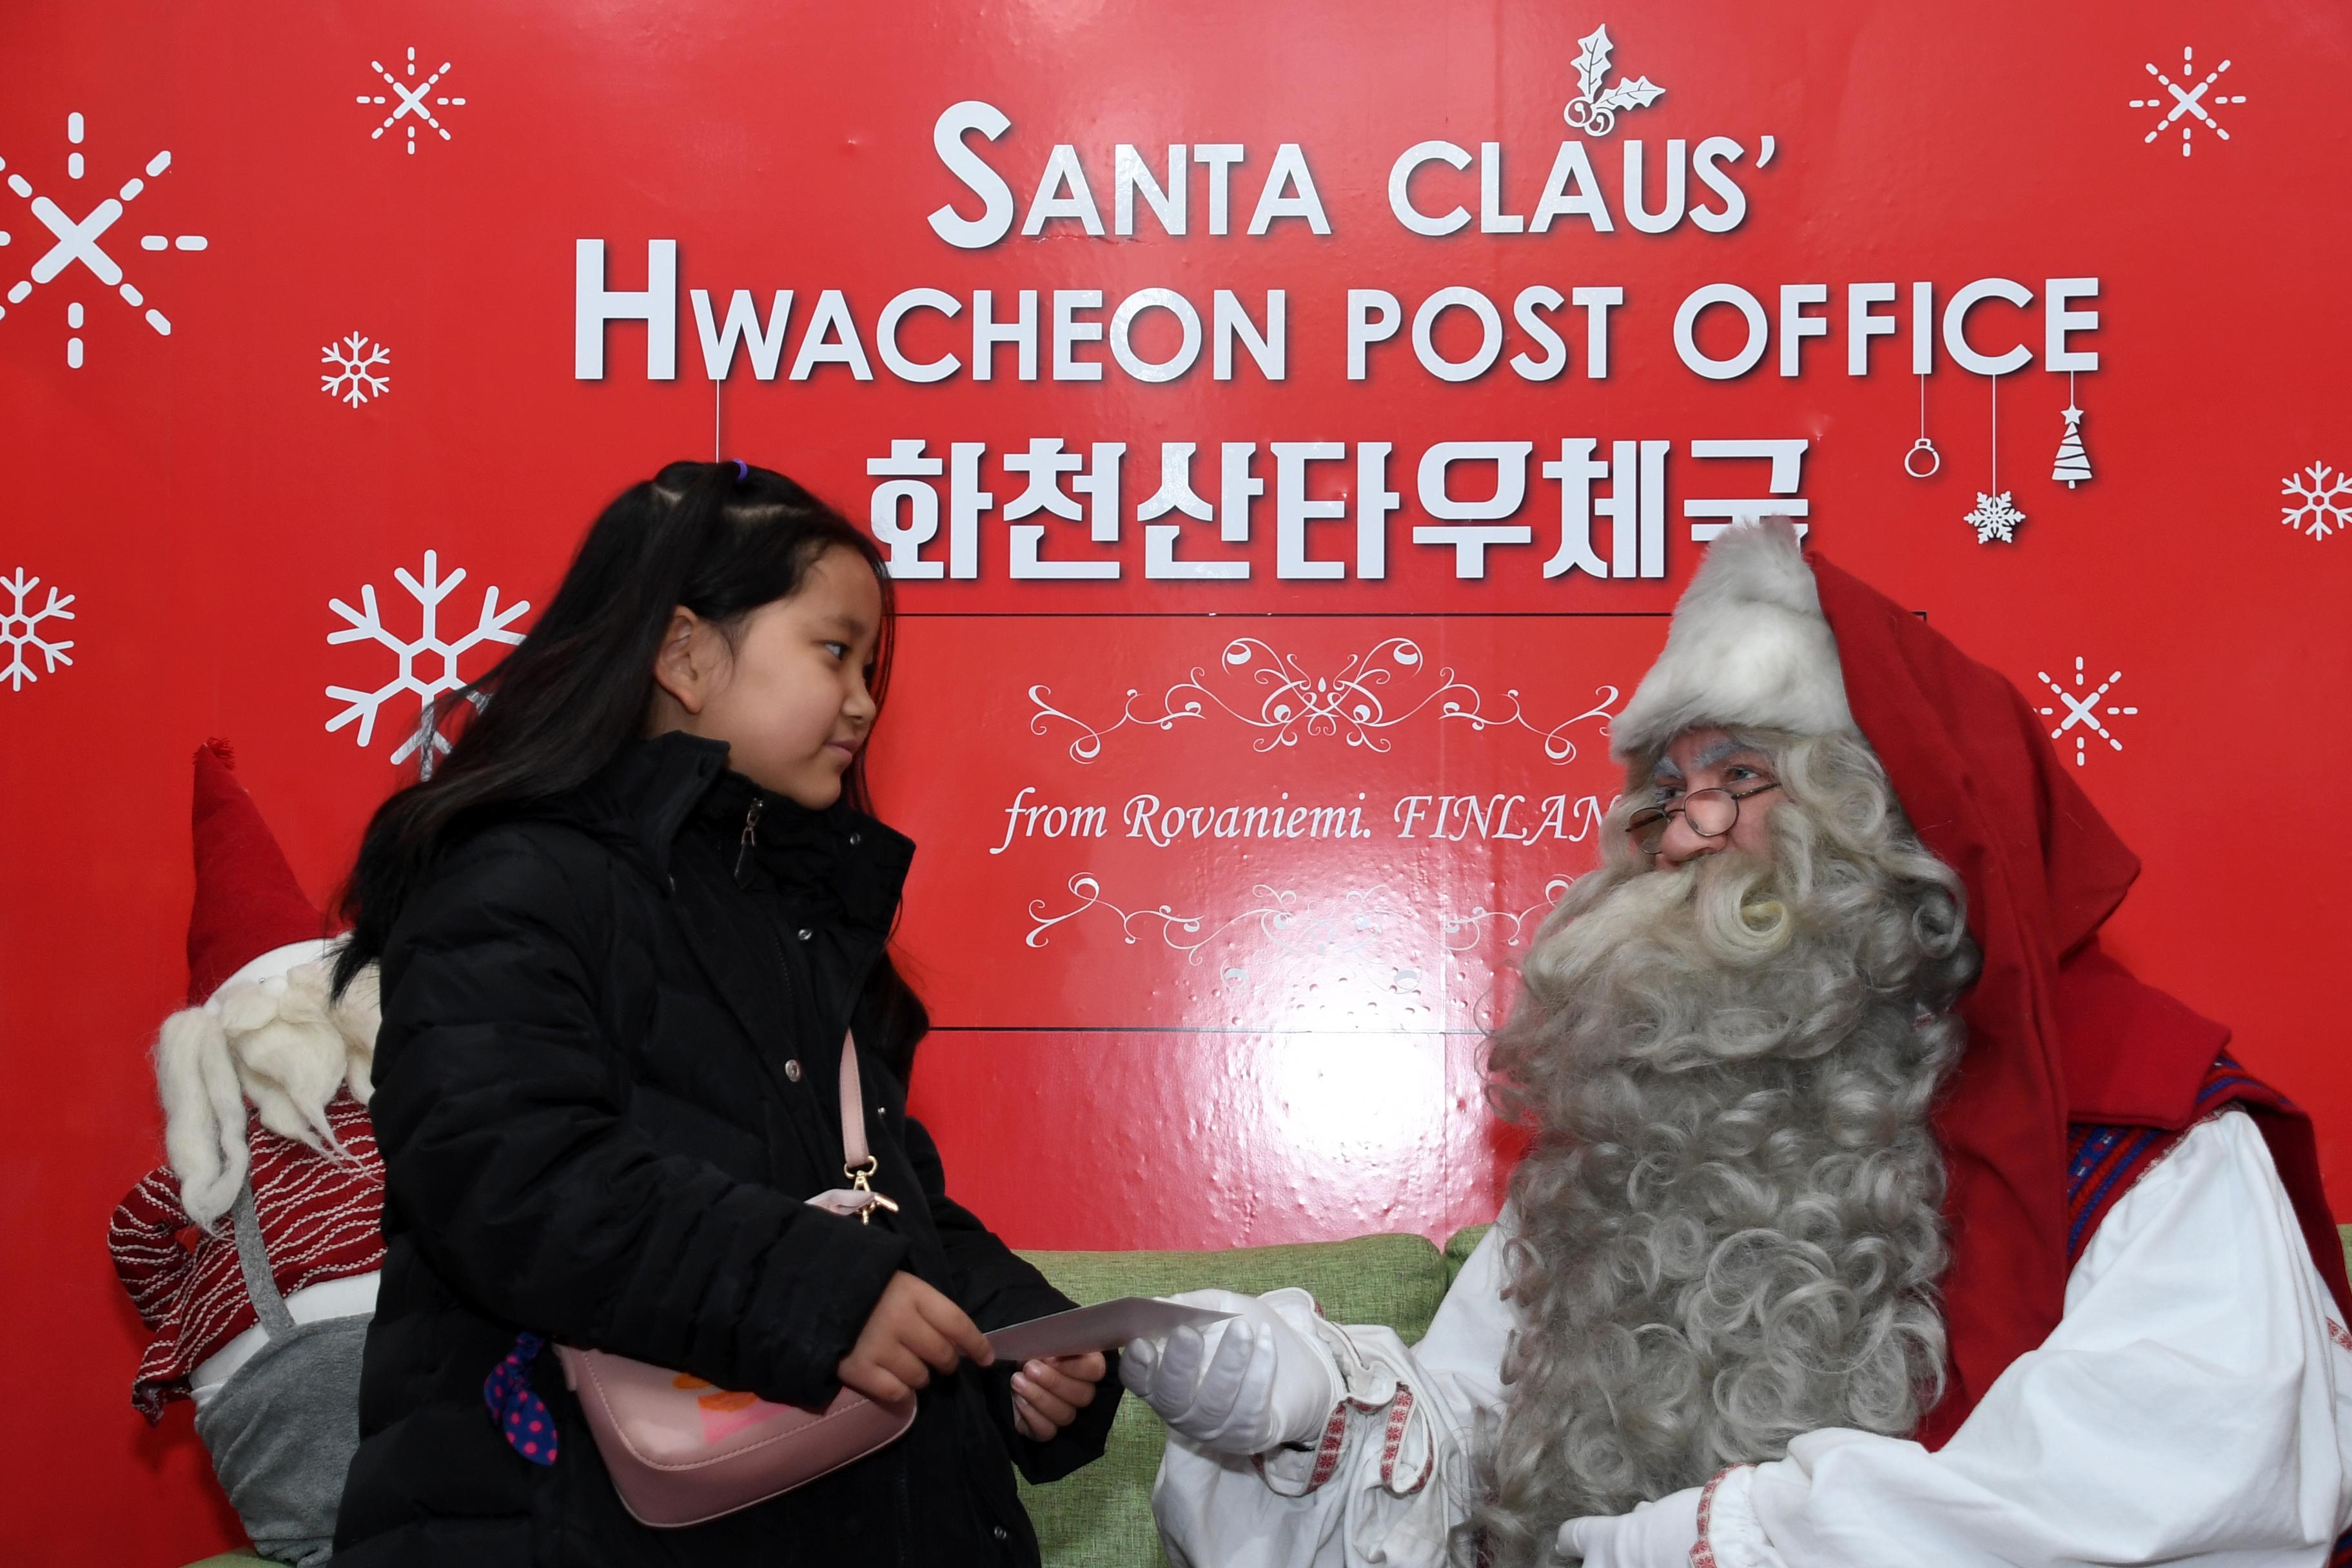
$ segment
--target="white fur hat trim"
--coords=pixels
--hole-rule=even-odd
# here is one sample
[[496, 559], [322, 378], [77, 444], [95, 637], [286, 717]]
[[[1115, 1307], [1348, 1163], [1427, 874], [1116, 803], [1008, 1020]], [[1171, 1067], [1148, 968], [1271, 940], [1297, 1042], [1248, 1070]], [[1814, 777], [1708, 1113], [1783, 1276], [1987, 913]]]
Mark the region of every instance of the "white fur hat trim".
[[1791, 525], [1778, 519], [1734, 525], [1717, 537], [1674, 612], [1664, 650], [1611, 725], [1612, 756], [1622, 764], [1653, 755], [1683, 731], [1700, 726], [1772, 728], [1813, 735], [1853, 729], [1835, 641], [1821, 608], [1816, 584]]
[[214, 1007], [221, 994], [242, 983], [258, 984], [284, 975], [299, 964], [328, 954], [335, 944], [333, 939], [311, 939], [283, 945], [268, 951], [245, 963], [223, 982], [205, 1005]]

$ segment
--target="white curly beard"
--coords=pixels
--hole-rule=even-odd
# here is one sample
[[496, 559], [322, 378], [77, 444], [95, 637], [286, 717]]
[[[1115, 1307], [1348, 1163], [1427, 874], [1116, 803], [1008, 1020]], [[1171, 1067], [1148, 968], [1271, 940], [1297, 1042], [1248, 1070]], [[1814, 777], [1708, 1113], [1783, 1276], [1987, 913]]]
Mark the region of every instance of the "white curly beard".
[[1776, 824], [1774, 862], [1727, 853], [1654, 873], [1627, 860], [1580, 880], [1537, 942], [1517, 1008], [1493, 1047], [1498, 1099], [1538, 1131], [1510, 1185], [1517, 1233], [1507, 1272], [1521, 1326], [1505, 1360], [1506, 1410], [1482, 1443], [1475, 1522], [1494, 1564], [1545, 1562], [1559, 1524], [1583, 1514], [1611, 1515], [1706, 1479], [1726, 1465], [1778, 1458], [1796, 1435], [1834, 1426], [1896, 1435], [1911, 1430], [1940, 1388], [1946, 1339], [1934, 1286], [1948, 1258], [1940, 1218], [1943, 1165], [1927, 1121], [1935, 1089], [1958, 1057], [1961, 1031], [1948, 1009], [1975, 965], [1950, 879], [1892, 817], [1884, 854], [1826, 847], [1801, 817]]

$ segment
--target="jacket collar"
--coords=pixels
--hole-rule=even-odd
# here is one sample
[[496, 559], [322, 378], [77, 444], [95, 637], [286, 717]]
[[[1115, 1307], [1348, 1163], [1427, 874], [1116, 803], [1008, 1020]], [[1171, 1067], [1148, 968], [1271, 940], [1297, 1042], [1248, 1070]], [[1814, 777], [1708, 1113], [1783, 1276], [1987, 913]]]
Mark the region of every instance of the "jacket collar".
[[610, 824], [624, 829], [635, 847], [664, 877], [669, 872], [673, 844], [696, 804], [725, 772], [729, 751], [727, 744], [676, 731], [631, 743], [588, 788], [593, 805], [609, 814]]
[[724, 841], [728, 864], [733, 865], [741, 823], [757, 801], [754, 869], [784, 893], [837, 905], [847, 923], [886, 934], [893, 919], [915, 847], [911, 840], [842, 800], [821, 811], [801, 805], [727, 768], [727, 743], [677, 731], [633, 742], [568, 804], [567, 813], [616, 844], [665, 886], [673, 876], [677, 845], [688, 834], [708, 834]]

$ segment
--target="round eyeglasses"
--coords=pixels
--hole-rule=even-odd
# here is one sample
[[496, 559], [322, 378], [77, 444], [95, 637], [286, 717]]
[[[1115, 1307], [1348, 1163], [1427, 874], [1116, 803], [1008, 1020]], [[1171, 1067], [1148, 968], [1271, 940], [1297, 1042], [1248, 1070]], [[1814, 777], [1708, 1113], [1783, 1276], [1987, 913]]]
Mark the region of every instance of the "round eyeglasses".
[[1716, 838], [1730, 833], [1738, 823], [1740, 801], [1780, 787], [1776, 780], [1738, 791], [1718, 786], [1688, 792], [1671, 805], [1645, 808], [1632, 815], [1627, 829], [1643, 853], [1656, 855], [1672, 818], [1684, 815], [1694, 833], [1704, 838]]

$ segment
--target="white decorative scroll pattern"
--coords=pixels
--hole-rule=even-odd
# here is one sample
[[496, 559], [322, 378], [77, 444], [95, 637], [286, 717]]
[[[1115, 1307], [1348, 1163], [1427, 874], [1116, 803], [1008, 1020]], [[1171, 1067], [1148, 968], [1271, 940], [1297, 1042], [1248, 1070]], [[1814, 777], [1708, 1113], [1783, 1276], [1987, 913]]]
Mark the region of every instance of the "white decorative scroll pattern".
[[[1477, 946], [1487, 922], [1498, 921], [1508, 921], [1509, 935], [1504, 945], [1516, 948], [1521, 944], [1529, 920], [1546, 915], [1555, 907], [1575, 879], [1570, 874], [1553, 875], [1545, 884], [1542, 900], [1520, 910], [1489, 910], [1475, 905], [1466, 916], [1443, 918], [1441, 922], [1448, 952], [1467, 952]], [[1466, 933], [1466, 940], [1456, 941]]]
[[1071, 876], [1066, 887], [1080, 902], [1062, 914], [1048, 914], [1044, 899], [1032, 900], [1028, 912], [1036, 924], [1024, 940], [1030, 948], [1044, 947], [1050, 929], [1098, 909], [1118, 918], [1125, 942], [1137, 943], [1139, 921], [1148, 935], [1155, 927], [1166, 946], [1187, 954], [1189, 963], [1199, 964], [1203, 949], [1237, 925], [1253, 924], [1257, 934], [1276, 946], [1312, 954], [1345, 956], [1359, 952], [1406, 911], [1387, 902], [1389, 891], [1384, 885], [1343, 892], [1339, 908], [1319, 912], [1302, 910], [1298, 892], [1261, 884], [1253, 887], [1254, 906], [1214, 922], [1206, 915], [1180, 915], [1168, 904], [1129, 910], [1103, 898], [1099, 879], [1088, 872]]
[[[1392, 744], [1384, 733], [1432, 710], [1439, 721], [1461, 720], [1475, 731], [1517, 727], [1538, 736], [1550, 763], [1563, 765], [1579, 753], [1567, 731], [1588, 721], [1606, 721], [1619, 698], [1616, 687], [1596, 687], [1597, 705], [1548, 727], [1528, 718], [1517, 688], [1501, 693], [1508, 708], [1488, 712], [1485, 696], [1449, 667], [1432, 673], [1419, 646], [1405, 637], [1388, 637], [1368, 651], [1349, 656], [1336, 672], [1314, 674], [1297, 655], [1284, 654], [1255, 637], [1230, 640], [1221, 653], [1218, 675], [1248, 681], [1257, 689], [1235, 691], [1230, 702], [1198, 665], [1161, 694], [1158, 712], [1139, 711], [1139, 689], [1129, 689], [1120, 716], [1106, 724], [1091, 723], [1048, 703], [1051, 689], [1042, 683], [1030, 688], [1032, 733], [1046, 735], [1051, 720], [1064, 721], [1080, 730], [1067, 749], [1072, 759], [1085, 764], [1098, 758], [1106, 737], [1131, 724], [1171, 731], [1178, 722], [1224, 714], [1260, 731], [1252, 747], [1260, 752], [1297, 745], [1302, 738], [1341, 737], [1348, 745], [1385, 753]], [[1414, 700], [1411, 681], [1418, 678], [1434, 681]]]
[[[1068, 879], [1066, 889], [1078, 902], [1060, 913], [1051, 913], [1044, 898], [1030, 900], [1029, 916], [1035, 923], [1024, 940], [1030, 948], [1045, 947], [1052, 929], [1099, 910], [1118, 921], [1124, 942], [1133, 944], [1156, 931], [1167, 947], [1186, 954], [1188, 964], [1199, 965], [1205, 949], [1226, 934], [1244, 926], [1271, 944], [1293, 952], [1326, 957], [1359, 955], [1399, 924], [1426, 925], [1425, 916], [1400, 903], [1386, 883], [1343, 891], [1335, 905], [1318, 910], [1302, 907], [1299, 892], [1260, 883], [1252, 889], [1253, 905], [1220, 920], [1206, 914], [1179, 914], [1170, 904], [1128, 909], [1104, 897], [1099, 878], [1083, 871]], [[1573, 876], [1559, 874], [1546, 881], [1541, 900], [1517, 911], [1475, 907], [1464, 916], [1439, 916], [1437, 922], [1448, 952], [1471, 952], [1492, 922], [1507, 922], [1507, 946], [1519, 946], [1530, 922], [1549, 910], [1573, 882]]]

